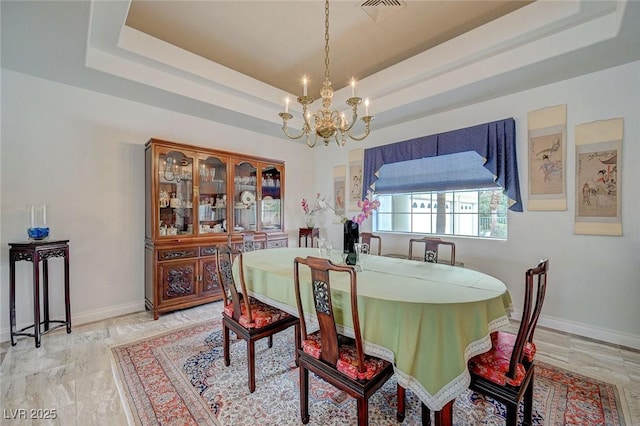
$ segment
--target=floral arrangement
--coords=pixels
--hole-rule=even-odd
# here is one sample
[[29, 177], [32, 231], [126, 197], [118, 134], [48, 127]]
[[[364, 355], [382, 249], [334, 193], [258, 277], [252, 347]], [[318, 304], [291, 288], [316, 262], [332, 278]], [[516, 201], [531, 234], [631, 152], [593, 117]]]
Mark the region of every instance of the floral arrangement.
[[370, 216], [372, 215], [373, 211], [378, 209], [380, 205], [380, 201], [374, 197], [374, 195], [371, 191], [367, 191], [367, 194], [364, 200], [358, 200], [357, 205], [362, 211], [356, 216], [352, 220], [357, 223], [360, 224]]
[[[303, 198], [301, 204], [306, 218], [310, 216], [313, 217], [319, 212], [323, 210], [329, 210], [336, 216], [340, 218], [342, 223], [346, 222], [348, 218], [342, 214], [337, 212], [335, 208], [330, 203], [326, 201], [326, 196], [324, 197], [318, 192], [312, 209], [309, 205], [307, 199]], [[372, 215], [373, 211], [378, 209], [380, 205], [379, 201], [370, 190], [364, 200], [358, 200], [357, 205], [360, 210], [360, 214], [353, 216], [351, 220], [361, 225], [366, 219]]]
[[315, 226], [315, 215], [320, 212], [323, 208], [321, 207], [319, 202], [320, 198], [320, 193], [317, 193], [314, 205], [311, 208], [306, 198], [302, 198], [301, 202], [301, 206], [304, 212], [305, 216], [305, 222], [308, 227], [311, 228]]

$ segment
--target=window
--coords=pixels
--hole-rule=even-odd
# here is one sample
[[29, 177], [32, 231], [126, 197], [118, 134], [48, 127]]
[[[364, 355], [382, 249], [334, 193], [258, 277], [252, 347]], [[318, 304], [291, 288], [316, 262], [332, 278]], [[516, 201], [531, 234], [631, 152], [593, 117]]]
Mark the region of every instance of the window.
[[421, 192], [382, 194], [378, 196], [381, 204], [378, 210], [374, 212], [373, 221], [373, 231], [387, 231], [428, 234], [470, 236], [500, 239], [507, 239], [507, 219], [508, 199], [499, 187], [490, 189]]

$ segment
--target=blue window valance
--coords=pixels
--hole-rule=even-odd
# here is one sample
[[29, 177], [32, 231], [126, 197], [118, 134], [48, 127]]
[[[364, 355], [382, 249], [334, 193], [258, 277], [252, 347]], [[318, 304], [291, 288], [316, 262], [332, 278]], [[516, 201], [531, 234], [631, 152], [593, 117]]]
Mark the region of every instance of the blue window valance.
[[426, 136], [364, 150], [363, 187], [363, 197], [368, 189], [376, 190], [376, 185], [382, 165], [446, 155], [474, 151], [484, 160], [483, 167], [492, 173], [494, 183], [503, 188], [505, 193], [509, 199], [510, 210], [519, 212], [523, 210], [520, 194], [516, 152], [515, 129], [515, 122], [513, 118], [501, 120], [443, 133]]

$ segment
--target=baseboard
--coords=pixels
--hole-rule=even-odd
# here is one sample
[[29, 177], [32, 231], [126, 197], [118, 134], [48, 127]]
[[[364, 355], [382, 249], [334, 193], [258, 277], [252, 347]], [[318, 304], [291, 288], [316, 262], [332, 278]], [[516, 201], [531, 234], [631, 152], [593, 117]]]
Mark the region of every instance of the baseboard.
[[[538, 325], [544, 327], [608, 343], [638, 350], [640, 350], [640, 335], [634, 335], [591, 325], [542, 315], [538, 321]], [[522, 312], [518, 310], [514, 310], [511, 318], [518, 319], [522, 316]]]
[[[72, 313], [72, 326], [85, 324], [127, 314], [143, 311], [145, 310], [144, 299], [142, 301], [113, 306], [107, 308], [77, 313]], [[5, 328], [0, 333], [0, 342], [6, 342], [10, 340], [10, 332], [9, 328]], [[16, 326], [17, 330], [27, 326], [30, 324], [24, 324]]]

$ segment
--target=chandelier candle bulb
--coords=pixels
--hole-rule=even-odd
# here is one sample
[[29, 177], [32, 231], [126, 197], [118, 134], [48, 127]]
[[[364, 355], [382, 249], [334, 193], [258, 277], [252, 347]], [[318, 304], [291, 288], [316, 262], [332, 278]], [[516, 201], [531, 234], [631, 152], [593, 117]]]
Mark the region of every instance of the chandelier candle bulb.
[[285, 113], [288, 113], [289, 111], [289, 99], [288, 95], [285, 99]]
[[365, 100], [365, 116], [369, 116], [369, 100], [367, 97]]
[[303, 78], [303, 96], [307, 96], [307, 79], [305, 75]]
[[351, 83], [351, 97], [354, 98], [355, 96], [355, 79], [352, 78]]

